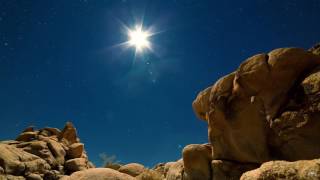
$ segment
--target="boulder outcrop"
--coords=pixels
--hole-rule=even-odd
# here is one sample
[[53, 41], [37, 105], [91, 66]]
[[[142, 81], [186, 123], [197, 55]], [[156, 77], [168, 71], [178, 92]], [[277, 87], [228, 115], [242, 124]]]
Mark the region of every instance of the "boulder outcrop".
[[119, 172], [127, 174], [131, 176], [135, 177], [139, 175], [145, 171], [146, 169], [143, 165], [136, 163], [130, 163], [125, 165], [124, 165], [119, 168], [118, 170]]
[[301, 179], [310, 180], [319, 180], [320, 178], [320, 162], [319, 158], [314, 160], [302, 160], [293, 162], [281, 161], [272, 161], [264, 163], [260, 168], [244, 173], [241, 177], [241, 180], [248, 180], [269, 179], [275, 179], [298, 180], [303, 180]]
[[83, 147], [83, 144], [79, 143], [79, 139], [77, 136], [76, 130], [71, 123], [67, 123], [66, 126], [62, 132], [58, 129], [54, 128], [45, 128], [38, 130], [34, 130], [34, 128], [30, 127], [25, 130], [14, 140], [0, 142], [0, 179], [48, 179], [52, 180], [59, 179], [66, 175], [70, 174], [76, 171], [83, 170], [93, 167], [89, 161]]
[[65, 178], [65, 180], [135, 180], [135, 178], [131, 176], [109, 168], [94, 168], [86, 170], [82, 171], [79, 171], [72, 174], [69, 178]]
[[[269, 146], [280, 138], [276, 135], [273, 136], [269, 134], [279, 134], [273, 127], [279, 116], [284, 110], [294, 93], [299, 93], [298, 91], [301, 80], [305, 78], [307, 73], [320, 65], [320, 57], [302, 49], [294, 48], [284, 48], [274, 50], [267, 54], [259, 54], [251, 57], [242, 63], [236, 71], [222, 78], [210, 88], [201, 93], [193, 103], [194, 110], [198, 116], [208, 121], [209, 135], [210, 141], [213, 147], [213, 159], [223, 159], [247, 163], [260, 163], [265, 162], [274, 158], [274, 152]], [[318, 152], [311, 154], [300, 153], [300, 157], [297, 156], [290, 159], [317, 158]], [[273, 149], [282, 149], [281, 144], [277, 144]], [[320, 147], [320, 143], [316, 146]]]
[[233, 177], [239, 178], [243, 172], [253, 169], [261, 164], [275, 159], [292, 161], [303, 160], [309, 160], [319, 158], [320, 154], [320, 67], [319, 44], [308, 51], [298, 48], [283, 48], [274, 50], [266, 54], [259, 54], [251, 57], [244, 61], [236, 71], [219, 79], [215, 84], [199, 93], [193, 104], [193, 109], [198, 117], [208, 122], [208, 126], [209, 140], [212, 146], [212, 177], [217, 177], [214, 179], [222, 179], [223, 175], [227, 180], [229, 175], [235, 173]]

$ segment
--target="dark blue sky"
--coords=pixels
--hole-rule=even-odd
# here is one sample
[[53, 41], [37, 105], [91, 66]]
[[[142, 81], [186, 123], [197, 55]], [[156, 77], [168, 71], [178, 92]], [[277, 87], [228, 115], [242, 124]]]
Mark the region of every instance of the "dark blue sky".
[[[179, 158], [183, 146], [187, 144], [207, 142], [207, 125], [194, 116], [191, 105], [198, 92], [210, 85], [223, 75], [231, 72], [246, 58], [257, 53], [266, 52], [275, 48], [289, 46], [309, 47], [320, 40], [320, 0], [259, 0], [255, 1], [177, 0], [151, 0], [147, 1], [139, 0], [35, 0], [29, 1], [19, 0], [0, 0], [0, 139], [12, 139], [28, 125], [34, 125], [38, 127], [50, 126], [62, 128], [66, 121], [71, 120], [77, 128], [81, 139], [85, 144], [91, 160], [100, 166], [99, 153], [114, 155], [123, 163], [136, 162], [151, 166], [159, 162], [175, 160]], [[151, 38], [155, 53], [148, 52], [134, 60], [134, 48], [125, 49], [116, 45], [127, 40], [122, 24], [131, 27], [144, 16], [144, 26], [151, 27], [162, 32]]]

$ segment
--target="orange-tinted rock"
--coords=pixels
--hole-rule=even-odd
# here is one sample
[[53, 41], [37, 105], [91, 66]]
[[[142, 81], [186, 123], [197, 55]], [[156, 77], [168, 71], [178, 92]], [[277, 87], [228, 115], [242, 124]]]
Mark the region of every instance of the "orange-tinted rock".
[[16, 139], [16, 141], [23, 141], [25, 142], [30, 141], [35, 139], [37, 135], [37, 132], [29, 131], [25, 132], [24, 132], [19, 135]]
[[270, 180], [282, 179], [291, 180], [319, 180], [320, 178], [320, 162], [319, 158], [314, 160], [303, 160], [294, 162], [278, 161], [272, 161], [265, 163], [259, 168], [245, 173], [241, 176], [241, 180]]
[[164, 175], [154, 170], [152, 170], [146, 169], [144, 172], [137, 176], [136, 177], [137, 180], [162, 180], [166, 178], [163, 176]]
[[[298, 48], [284, 48], [274, 50], [267, 54], [258, 54], [244, 61], [236, 71], [222, 78], [210, 88], [199, 94], [193, 104], [194, 110], [198, 116], [208, 121], [208, 129], [210, 142], [213, 146], [213, 159], [225, 159], [247, 163], [261, 163], [272, 159], [274, 155], [273, 149], [269, 148], [269, 141], [273, 141], [269, 135], [271, 122], [275, 119], [290, 96], [292, 89], [305, 74], [308, 71], [320, 64], [320, 57]], [[210, 90], [210, 95], [207, 94]]]
[[82, 143], [75, 143], [71, 145], [70, 145], [68, 150], [67, 152], [67, 156], [72, 159], [73, 158], [77, 158], [81, 157], [84, 152], [84, 144]]
[[66, 161], [65, 163], [65, 167], [68, 172], [73, 172], [80, 171], [88, 169], [87, 164], [87, 160], [83, 158], [74, 158], [76, 159], [71, 159]]
[[210, 144], [190, 144], [192, 145], [188, 145], [183, 149], [182, 156], [183, 154], [184, 172], [184, 178], [182, 179], [189, 180], [196, 180], [200, 179], [205, 180], [210, 180], [211, 178], [211, 169], [212, 153], [212, 149]]
[[145, 171], [145, 167], [143, 165], [136, 163], [129, 163], [131, 164], [127, 164], [122, 166], [118, 169], [118, 171], [129, 175], [135, 177], [139, 175], [140, 174]]
[[72, 180], [136, 180], [135, 178], [129, 175], [122, 173], [119, 172], [115, 170], [107, 168], [95, 168], [86, 170], [83, 171], [79, 171], [74, 173], [68, 178], [65, 179]]
[[58, 138], [59, 138], [59, 141], [61, 141], [68, 145], [70, 145], [74, 143], [78, 142], [78, 140], [77, 133], [75, 128], [71, 122], [67, 122], [64, 128], [60, 134]]
[[17, 175], [23, 175], [26, 173], [44, 173], [45, 171], [50, 169], [50, 167], [48, 163], [44, 160], [32, 154], [26, 152], [18, 148], [16, 148], [12, 146], [4, 144], [0, 144], [0, 166], [3, 167], [4, 171], [6, 174]]
[[62, 145], [59, 143], [53, 140], [49, 139], [48, 138], [48, 142], [47, 140], [48, 147], [54, 156], [57, 162], [57, 163], [61, 165], [64, 164], [66, 153]]
[[165, 164], [166, 180], [183, 180], [183, 175], [184, 169], [183, 160], [182, 159], [175, 162], [169, 162]]

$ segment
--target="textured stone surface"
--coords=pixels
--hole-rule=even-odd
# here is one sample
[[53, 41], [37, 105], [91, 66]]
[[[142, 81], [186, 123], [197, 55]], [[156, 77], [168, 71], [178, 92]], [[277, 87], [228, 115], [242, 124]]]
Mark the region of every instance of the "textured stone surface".
[[70, 145], [74, 143], [78, 142], [77, 132], [75, 128], [71, 122], [67, 122], [64, 128], [61, 133], [60, 133], [58, 137], [60, 142], [61, 141], [63, 142], [67, 145]]
[[112, 169], [106, 168], [93, 168], [91, 169], [86, 170], [82, 171], [79, 171], [74, 173], [70, 176], [69, 180], [110, 180], [136, 180], [135, 178], [126, 174], [118, 172], [118, 171]]
[[145, 171], [145, 167], [143, 165], [136, 163], [129, 163], [131, 164], [127, 164], [122, 166], [118, 169], [118, 171], [129, 175], [135, 177], [139, 175], [140, 174]]
[[[63, 132], [55, 128], [46, 128], [35, 130], [32, 126], [26, 129], [17, 137], [16, 141], [9, 140], [9, 141], [0, 141], [0, 174], [3, 174], [3, 178], [9, 179], [16, 178], [37, 179], [41, 178], [51, 180], [57, 180], [67, 174], [77, 171], [84, 170], [95, 166], [89, 161], [83, 148], [83, 143], [76, 143], [80, 140], [76, 135], [76, 129], [68, 122]], [[72, 151], [72, 155], [66, 153], [67, 150]], [[77, 156], [82, 158], [73, 158]], [[58, 136], [61, 137], [59, 141]]]
[[154, 170], [152, 170], [146, 169], [146, 170], [137, 176], [136, 177], [137, 180], [161, 180], [165, 179], [165, 176], [162, 174]]
[[24, 132], [19, 135], [16, 139], [18, 141], [30, 141], [35, 139], [37, 134], [37, 132], [27, 131], [29, 132]]
[[84, 152], [84, 144], [82, 143], [75, 143], [71, 145], [70, 145], [68, 150], [67, 153], [68, 157], [71, 158], [80, 158]]
[[165, 171], [167, 172], [166, 175], [166, 180], [181, 180], [183, 179], [183, 175], [184, 169], [183, 160], [182, 159], [175, 162], [170, 162], [165, 164]]
[[320, 178], [320, 162], [319, 158], [314, 160], [303, 160], [294, 162], [278, 161], [273, 161], [265, 163], [259, 168], [245, 173], [241, 176], [241, 180], [244, 180], [271, 179], [296, 180], [319, 180]]
[[224, 160], [213, 160], [211, 165], [212, 169], [212, 179], [215, 180], [238, 180], [244, 172], [257, 168], [259, 166], [258, 164], [244, 163], [240, 163]]
[[[213, 147], [213, 159], [227, 159], [247, 163], [261, 163], [272, 159], [275, 153], [269, 148], [269, 137], [270, 126], [290, 97], [292, 89], [306, 72], [320, 64], [320, 57], [302, 49], [294, 48], [282, 48], [274, 50], [267, 54], [258, 54], [244, 61], [236, 71], [222, 78], [210, 88], [210, 95], [208, 95], [209, 90], [205, 89], [196, 99], [193, 104], [194, 109], [197, 115], [208, 121], [209, 127], [209, 137]], [[301, 152], [300, 156], [292, 159], [307, 158]], [[275, 135], [270, 141], [277, 141]]]
[[271, 122], [270, 126], [274, 133], [274, 137], [271, 137], [270, 145], [274, 148], [275, 159], [281, 159], [293, 161], [297, 160], [318, 158], [320, 155], [320, 141], [319, 143], [320, 135], [320, 87], [320, 67], [318, 66], [307, 74], [299, 84], [293, 90], [291, 95], [288, 99], [288, 103], [283, 106], [281, 113]]
[[29, 180], [42, 180], [43, 178], [38, 174], [30, 174], [26, 176], [26, 179]]
[[185, 147], [182, 152], [184, 165], [184, 180], [195, 180], [199, 179], [206, 180], [210, 180], [211, 178], [211, 170], [212, 152], [212, 148], [210, 144], [192, 144]]
[[26, 173], [43, 173], [51, 168], [46, 162], [46, 161], [34, 155], [17, 148], [9, 145], [4, 144], [0, 144], [0, 165], [4, 170], [5, 174], [18, 175], [23, 175]]
[[87, 164], [87, 160], [83, 158], [74, 158], [76, 159], [71, 159], [66, 161], [65, 163], [65, 167], [68, 172], [82, 171], [83, 170], [88, 169]]

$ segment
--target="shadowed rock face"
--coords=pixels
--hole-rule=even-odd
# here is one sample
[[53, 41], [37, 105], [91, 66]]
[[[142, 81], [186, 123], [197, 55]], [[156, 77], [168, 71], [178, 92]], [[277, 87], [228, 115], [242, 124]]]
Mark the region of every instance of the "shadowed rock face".
[[[280, 136], [279, 133], [284, 128], [279, 128], [281, 123], [288, 124], [288, 115], [281, 115], [284, 109], [288, 104], [299, 85], [309, 72], [320, 64], [320, 58], [312, 53], [299, 48], [284, 48], [274, 50], [267, 54], [259, 54], [252, 57], [243, 62], [236, 71], [222, 78], [211, 87], [201, 92], [193, 103], [194, 109], [198, 117], [208, 121], [209, 138], [213, 148], [213, 159], [221, 159], [247, 163], [262, 163], [277, 157], [290, 160], [315, 158], [319, 156], [320, 143], [310, 142], [314, 147], [306, 153], [305, 153], [311, 146], [297, 147], [286, 148], [282, 146], [289, 140], [284, 137]], [[303, 139], [300, 143], [308, 143], [308, 139]], [[320, 129], [313, 126], [313, 132]], [[280, 149], [280, 152], [274, 152], [273, 149]], [[293, 152], [288, 155], [283, 155], [289, 151]], [[273, 146], [271, 149], [270, 144]]]

